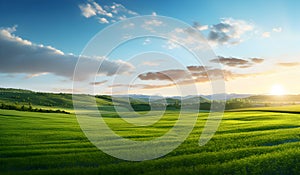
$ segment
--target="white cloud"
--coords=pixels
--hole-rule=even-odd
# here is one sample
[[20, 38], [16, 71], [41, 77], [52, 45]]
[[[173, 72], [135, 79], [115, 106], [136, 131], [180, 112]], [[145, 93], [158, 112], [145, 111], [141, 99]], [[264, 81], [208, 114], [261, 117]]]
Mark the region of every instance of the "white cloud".
[[178, 48], [181, 46], [179, 45], [173, 41], [172, 40], [168, 40], [166, 46], [163, 46], [170, 50], [177, 48]]
[[177, 33], [183, 33], [185, 30], [186, 29], [180, 28], [176, 28], [173, 30]]
[[123, 13], [134, 16], [138, 15], [138, 13], [134, 11], [128, 9], [124, 6], [121, 4], [120, 4], [113, 2], [113, 5], [111, 7], [113, 13], [118, 14]]
[[7, 32], [8, 35], [12, 35], [10, 34], [16, 31], [18, 26], [16, 25], [12, 26], [14, 27], [4, 28], [6, 29], [0, 28], [2, 32]]
[[144, 21], [144, 23], [142, 25], [143, 28], [151, 32], [155, 32], [154, 28], [163, 25], [163, 22], [159, 20], [155, 19], [150, 19], [152, 20], [148, 20]]
[[152, 12], [152, 16], [157, 16], [157, 13], [156, 12]]
[[188, 28], [176, 28], [172, 31], [168, 33], [168, 40], [166, 43], [166, 45], [163, 45], [163, 47], [171, 50], [174, 49], [179, 48], [183, 46], [190, 48], [193, 48], [193, 50], [202, 50], [207, 49], [206, 40], [205, 41], [203, 40], [204, 38], [199, 37], [197, 30], [194, 28], [190, 27]]
[[122, 21], [120, 20], [124, 20], [127, 19], [126, 15], [121, 15], [123, 16], [119, 16], [118, 19], [118, 20]]
[[201, 31], [207, 30], [208, 29], [208, 25], [202, 25], [204, 26], [199, 26], [197, 29]]
[[273, 28], [272, 31], [275, 32], [279, 33], [282, 32], [282, 28], [280, 27], [276, 27], [278, 28]]
[[26, 78], [29, 79], [31, 78], [40, 76], [48, 74], [48, 72], [41, 72], [43, 73], [38, 73], [27, 75]]
[[200, 23], [196, 22], [194, 22], [193, 27], [200, 31], [208, 30], [209, 26], [208, 28], [208, 25], [200, 25]]
[[146, 38], [143, 43], [143, 45], [147, 45], [151, 43], [151, 42], [150, 38]]
[[262, 35], [263, 38], [269, 38], [271, 36], [270, 33], [271, 32], [263, 32]]
[[208, 36], [208, 40], [213, 43], [222, 45], [227, 44], [237, 44], [243, 41], [242, 36], [248, 32], [254, 31], [253, 30], [255, 26], [249, 22], [242, 20], [237, 20], [230, 18], [223, 18], [220, 23], [213, 25], [210, 27], [210, 31]]
[[80, 4], [79, 7], [82, 13], [82, 15], [86, 17], [87, 18], [89, 18], [93, 16], [96, 16], [96, 9], [93, 8], [91, 4]]
[[124, 6], [122, 4], [114, 3], [110, 6], [105, 6], [103, 7], [98, 3], [93, 0], [89, 0], [88, 3], [84, 4], [80, 4], [79, 7], [82, 13], [82, 15], [88, 18], [95, 16], [98, 18], [96, 19], [100, 19], [99, 22], [104, 24], [109, 23], [109, 20], [106, 19], [109, 18], [111, 19], [110, 22], [115, 22], [118, 20], [123, 20], [127, 18], [127, 17], [136, 16], [139, 14], [129, 9], [128, 9]]
[[103, 18], [99, 18], [99, 22], [102, 23], [109, 23], [107, 19], [102, 17]]
[[153, 26], [158, 26], [162, 25], [163, 22], [155, 19], [146, 21], [145, 22], [144, 24], [148, 26], [152, 25]]
[[93, 3], [94, 7], [97, 11], [97, 13], [102, 15], [107, 16], [112, 18], [113, 17], [112, 13], [110, 13], [103, 9], [98, 3], [94, 2]]
[[12, 33], [16, 31], [17, 26], [16, 25], [10, 28], [0, 28], [0, 36], [2, 36], [2, 38], [1, 39], [9, 41], [14, 41], [14, 40], [20, 43], [21, 44], [25, 45], [29, 45], [29, 46], [33, 44], [30, 41], [26, 40], [23, 39], [17, 36], [12, 35]]
[[134, 28], [135, 26], [135, 24], [130, 22], [131, 23], [125, 23], [123, 26], [123, 28]]
[[268, 32], [263, 32], [261, 33], [261, 37], [266, 38], [267, 38], [271, 37], [271, 33], [274, 33], [272, 34], [277, 33], [278, 33], [282, 32], [282, 28], [280, 27], [276, 27], [278, 28], [273, 28], [272, 31]]
[[[23, 73], [28, 75], [27, 78], [30, 78], [36, 76], [43, 75], [47, 73], [65, 77], [72, 79], [74, 70], [78, 60], [78, 56], [71, 54], [65, 54], [61, 51], [50, 46], [46, 46], [30, 42], [19, 37], [14, 35], [13, 32], [17, 29], [14, 27], [12, 28], [0, 28], [0, 46], [1, 50], [0, 55], [0, 73], [13, 74]], [[101, 68], [97, 73], [102, 75], [111, 76], [117, 74], [131, 73], [134, 68], [131, 64], [120, 60], [114, 61], [108, 60], [103, 57], [94, 57], [82, 56], [81, 59], [83, 66], [81, 70], [82, 74], [77, 77], [77, 80], [84, 80], [91, 76], [94, 76], [92, 70], [98, 70], [99, 63], [102, 61]]]

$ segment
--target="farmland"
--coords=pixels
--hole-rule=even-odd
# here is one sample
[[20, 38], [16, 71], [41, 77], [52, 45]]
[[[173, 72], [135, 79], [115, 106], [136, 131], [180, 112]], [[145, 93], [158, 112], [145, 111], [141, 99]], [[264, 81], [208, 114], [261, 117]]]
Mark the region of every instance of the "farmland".
[[[82, 132], [74, 114], [45, 113], [8, 110], [0, 110], [0, 129], [1, 133], [0, 142], [0, 174], [125, 174], [232, 174], [295, 174], [300, 171], [300, 122], [300, 115], [296, 114], [280, 112], [247, 111], [231, 112], [225, 112], [220, 127], [212, 139], [204, 146], [198, 146], [199, 138], [207, 117], [208, 113], [199, 113], [197, 123], [189, 137], [175, 150], [163, 157], [157, 159], [140, 162], [125, 161], [109, 156], [92, 145]], [[119, 135], [134, 140], [146, 140], [162, 135], [173, 126], [178, 116], [178, 110], [167, 110], [161, 120], [153, 125], [144, 127], [131, 127], [123, 121], [112, 111], [106, 111], [107, 115], [104, 116], [106, 123]], [[290, 110], [286, 106], [283, 110]], [[296, 111], [295, 106], [290, 109]], [[144, 128], [148, 133], [143, 132]]]

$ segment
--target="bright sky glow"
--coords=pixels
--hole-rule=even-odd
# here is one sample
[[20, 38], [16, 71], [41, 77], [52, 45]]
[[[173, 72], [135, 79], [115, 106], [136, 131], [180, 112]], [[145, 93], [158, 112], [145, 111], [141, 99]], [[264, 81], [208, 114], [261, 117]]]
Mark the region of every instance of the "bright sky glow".
[[272, 86], [271, 91], [271, 95], [285, 95], [286, 94], [285, 90], [283, 86], [279, 84], [276, 84]]

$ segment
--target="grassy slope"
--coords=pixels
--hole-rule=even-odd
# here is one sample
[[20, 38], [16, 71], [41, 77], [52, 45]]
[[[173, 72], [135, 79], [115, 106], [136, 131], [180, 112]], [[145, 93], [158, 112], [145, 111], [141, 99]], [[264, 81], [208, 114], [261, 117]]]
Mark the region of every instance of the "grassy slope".
[[[73, 107], [72, 94], [56, 93], [33, 92], [33, 91], [18, 89], [0, 88], [0, 105], [2, 103], [7, 104], [11, 104], [20, 106], [24, 105], [27, 106], [32, 105], [33, 108], [52, 109], [59, 109], [64, 110], [69, 112], [73, 112]], [[111, 96], [103, 95], [97, 95], [95, 99], [94, 96], [89, 96], [95, 100], [96, 100], [97, 104], [102, 107], [112, 110], [113, 104], [120, 105], [126, 103], [126, 99], [121, 97], [114, 97], [113, 103]], [[130, 98], [130, 102], [134, 105], [138, 106], [139, 105], [145, 105], [149, 104], [139, 99]], [[81, 101], [81, 105], [85, 105], [85, 101]]]
[[68, 94], [63, 94], [43, 93], [34, 92], [27, 90], [9, 89], [5, 89], [1, 88], [0, 91], [0, 102], [5, 103], [14, 103], [22, 105], [27, 105], [30, 103], [34, 106], [53, 107], [73, 108], [72, 101], [72, 96]]
[[[53, 93], [42, 93], [19, 89], [12, 89], [0, 88], [0, 105], [1, 103], [8, 104], [15, 104], [20, 106], [23, 105], [28, 106], [30, 103], [34, 108], [53, 109], [61, 109], [66, 111], [73, 112], [73, 107], [72, 94], [67, 94], [61, 93], [57, 94]], [[104, 106], [108, 106], [112, 104], [112, 103], [109, 99], [101, 98], [95, 98], [96, 102], [100, 105]], [[91, 98], [93, 98], [92, 95]]]
[[228, 111], [264, 111], [268, 112], [269, 111], [274, 112], [278, 111], [278, 112], [295, 113], [300, 113], [300, 105], [288, 105], [286, 106], [282, 106], [266, 107], [257, 107], [249, 108], [245, 108], [230, 110]]
[[[300, 170], [300, 147], [299, 123], [300, 115], [296, 114], [273, 113], [269, 112], [260, 113], [256, 112], [227, 112], [224, 117], [217, 133], [209, 143], [202, 147], [198, 147], [198, 140], [207, 114], [201, 114], [197, 124], [190, 136], [181, 146], [163, 158], [142, 162], [130, 162], [117, 159], [105, 154], [93, 146], [82, 133], [74, 115], [37, 113], [14, 111], [0, 110], [0, 170], [1, 174], [125, 174], [240, 174], [297, 174]], [[145, 132], [134, 132], [139, 128], [129, 127], [119, 119], [114, 117], [115, 113], [106, 114], [106, 120], [117, 133], [129, 138], [133, 136], [137, 140], [145, 139]], [[161, 135], [171, 127], [176, 119], [177, 112], [168, 111], [163, 119], [151, 127], [147, 127], [147, 137]]]

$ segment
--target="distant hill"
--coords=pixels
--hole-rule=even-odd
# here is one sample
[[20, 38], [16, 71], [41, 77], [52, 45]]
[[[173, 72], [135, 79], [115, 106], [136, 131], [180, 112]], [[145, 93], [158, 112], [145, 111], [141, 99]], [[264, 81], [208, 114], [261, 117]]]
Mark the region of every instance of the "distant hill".
[[240, 98], [246, 98], [251, 96], [254, 94], [234, 94], [236, 93], [227, 94], [221, 93], [223, 94], [215, 94], [214, 96], [210, 95], [203, 95], [201, 96], [207, 99], [212, 100], [214, 97], [214, 100], [228, 100]]
[[12, 104], [27, 105], [32, 104], [30, 105], [37, 106], [58, 107], [68, 108], [72, 108], [73, 106], [72, 99], [72, 95], [70, 94], [65, 94], [61, 93], [57, 94], [53, 93], [49, 93], [35, 92], [27, 90], [17, 89], [12, 89], [0, 88], [0, 103]]
[[183, 103], [185, 102], [188, 103], [196, 103], [200, 102], [201, 103], [205, 102], [209, 102], [211, 101], [201, 96], [183, 96], [185, 97], [175, 96], [170, 97], [156, 96], [145, 95], [135, 94], [130, 94], [128, 95], [117, 95], [113, 97], [115, 98], [124, 99], [129, 98], [132, 102], [136, 101], [138, 103], [146, 103], [161, 104], [170, 105], [178, 102], [179, 101], [183, 100], [182, 104]]
[[[192, 106], [198, 103], [201, 103], [201, 108], [206, 110], [210, 108], [210, 104], [212, 96], [193, 96], [193, 95], [182, 97], [177, 96], [171, 97], [154, 96], [130, 94], [128, 95], [119, 95], [115, 96], [103, 95], [95, 95], [97, 96], [88, 95], [92, 98], [95, 99], [98, 105], [103, 109], [107, 109], [114, 110], [113, 105], [119, 105], [128, 108], [127, 99], [129, 98], [130, 103], [132, 108], [136, 110], [150, 110], [151, 108], [149, 104], [160, 106], [166, 106], [170, 109], [178, 109], [180, 105], [190, 105]], [[45, 107], [52, 109], [53, 108], [65, 109], [72, 110], [73, 108], [72, 94], [60, 93], [52, 93], [36, 92], [28, 90], [17, 89], [7, 88], [0, 88], [0, 103], [7, 105], [31, 106], [36, 108]], [[271, 106], [285, 104], [300, 104], [300, 95], [273, 96], [269, 95], [257, 95], [251, 96], [248, 94], [217, 94], [215, 95], [218, 100], [222, 100], [226, 96], [227, 101], [226, 106], [227, 109], [231, 109], [245, 107], [265, 106], [271, 103]], [[86, 105], [85, 100], [79, 103]]]
[[300, 95], [283, 95], [279, 96], [273, 95], [254, 95], [256, 96], [252, 96], [245, 98], [247, 99], [254, 102], [259, 103], [277, 103], [275, 102], [282, 103], [300, 103]]
[[[0, 88], [0, 103], [6, 104], [10, 104], [22, 106], [22, 105], [26, 106], [41, 107], [57, 108], [72, 109], [73, 107], [72, 94], [62, 93], [54, 93], [36, 92], [28, 90], [7, 88]], [[176, 104], [177, 105], [182, 103], [191, 104], [195, 103], [200, 102], [200, 103], [209, 102], [209, 100], [199, 96], [190, 96], [182, 97], [183, 101], [181, 102], [181, 97], [173, 97], [175, 98], [169, 97], [165, 98], [161, 96], [135, 95], [119, 95], [115, 96], [103, 95], [97, 95], [95, 96], [89, 96], [96, 99], [98, 105], [103, 106], [113, 106], [113, 104], [122, 106], [126, 106], [127, 102], [127, 97], [134, 109], [145, 109], [150, 110], [149, 102], [150, 103], [157, 105], [171, 106]]]

